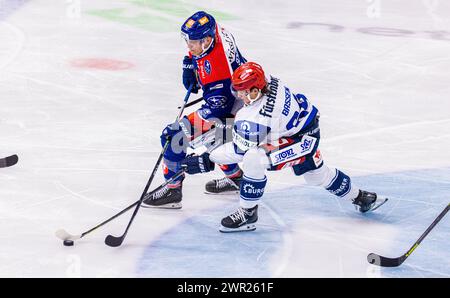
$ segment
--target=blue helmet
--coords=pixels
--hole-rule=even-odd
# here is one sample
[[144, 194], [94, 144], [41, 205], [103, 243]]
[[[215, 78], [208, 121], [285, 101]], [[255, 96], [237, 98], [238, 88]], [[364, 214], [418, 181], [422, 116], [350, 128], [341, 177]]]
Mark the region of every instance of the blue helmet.
[[216, 23], [214, 18], [210, 15], [203, 11], [199, 11], [195, 13], [184, 22], [181, 28], [182, 36], [187, 40], [200, 40], [208, 36], [214, 37], [216, 32]]

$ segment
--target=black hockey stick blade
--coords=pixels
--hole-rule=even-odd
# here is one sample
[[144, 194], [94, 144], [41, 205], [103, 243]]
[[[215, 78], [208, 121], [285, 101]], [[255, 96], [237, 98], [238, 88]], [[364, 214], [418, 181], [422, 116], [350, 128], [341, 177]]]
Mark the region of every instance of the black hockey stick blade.
[[16, 154], [3, 158], [0, 159], [0, 168], [13, 166], [14, 165], [18, 162], [18, 156]]
[[[177, 179], [179, 177], [184, 174], [184, 169], [178, 171], [172, 178], [166, 181], [158, 187], [149, 193], [146, 193], [148, 194], [142, 196], [140, 200], [136, 202], [138, 206], [136, 208], [133, 214], [132, 219], [134, 218], [143, 200], [147, 198], [160, 189], [166, 185]], [[116, 247], [120, 246], [123, 242], [127, 234], [129, 228], [132, 222], [132, 220], [131, 220], [128, 225], [123, 235], [119, 237], [117, 237], [112, 235], [108, 235], [105, 239], [105, 244], [111, 247]], [[129, 208], [132, 206], [128, 207]]]
[[[137, 205], [129, 222], [127, 226], [123, 235], [119, 237], [117, 237], [112, 235], [108, 235], [105, 239], [105, 244], [111, 247], [116, 247], [120, 246], [123, 242], [127, 234], [129, 228], [133, 220], [136, 215], [139, 208], [145, 197], [145, 193], [148, 189], [147, 185], [145, 191], [142, 195], [140, 199], [137, 203]], [[180, 171], [173, 177], [164, 183], [152, 192], [150, 194], [159, 189], [165, 185], [169, 183], [175, 179], [183, 173], [184, 173], [184, 169]], [[162, 155], [161, 155], [157, 162], [158, 167], [159, 165], [160, 160], [162, 156]], [[167, 144], [163, 147], [167, 147]], [[149, 179], [152, 179], [153, 175], [152, 173], [152, 177]]]
[[396, 258], [389, 258], [385, 257], [372, 253], [370, 253], [367, 257], [368, 262], [371, 264], [380, 266], [385, 267], [395, 267], [399, 266], [403, 263], [406, 258], [406, 256], [404, 255], [400, 257]]
[[396, 267], [402, 264], [413, 252], [437, 224], [446, 214], [450, 209], [450, 204], [448, 204], [432, 223], [425, 231], [409, 250], [403, 255], [397, 258], [389, 258], [385, 257], [372, 253], [368, 255], [367, 259], [370, 264], [378, 265], [384, 267]]
[[111, 247], [117, 247], [121, 245], [124, 239], [124, 235], [120, 237], [116, 237], [111, 235], [108, 235], [105, 239], [105, 244]]

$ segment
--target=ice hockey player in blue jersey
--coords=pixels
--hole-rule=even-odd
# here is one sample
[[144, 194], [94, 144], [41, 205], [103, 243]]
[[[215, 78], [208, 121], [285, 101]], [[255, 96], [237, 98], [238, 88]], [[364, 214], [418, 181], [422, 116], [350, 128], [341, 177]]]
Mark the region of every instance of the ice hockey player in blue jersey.
[[[215, 21], [213, 16], [203, 11], [195, 13], [186, 20], [181, 27], [181, 33], [189, 50], [188, 55], [183, 58], [183, 73], [182, 77], [184, 86], [188, 89], [193, 86], [192, 92], [197, 93], [201, 87], [205, 103], [197, 110], [181, 118], [179, 122], [169, 124], [163, 130], [160, 138], [163, 148], [168, 139], [170, 144], [164, 154], [163, 166], [164, 176], [166, 180], [170, 179], [181, 169], [180, 164], [184, 158], [188, 147], [195, 148], [194, 144], [207, 142], [212, 139], [212, 135], [219, 130], [219, 124], [224, 123], [226, 118], [232, 118], [242, 105], [241, 101], [237, 100], [231, 90], [231, 78], [233, 71], [246, 61], [239, 50], [233, 35]], [[183, 176], [181, 176], [143, 201], [143, 207], [162, 208], [181, 208]], [[241, 180], [242, 172], [237, 164], [228, 164], [226, 165], [219, 165], [225, 174], [225, 178], [210, 180], [205, 186], [206, 192], [215, 193], [231, 190], [237, 191]], [[214, 138], [214, 142], [220, 142], [218, 138]], [[223, 137], [221, 141], [227, 141]]]
[[210, 152], [197, 156], [189, 156], [183, 161], [183, 165], [188, 173], [193, 174], [208, 171], [213, 168], [214, 163], [225, 164], [242, 163], [243, 176], [240, 186], [240, 207], [232, 214], [222, 219], [220, 232], [250, 231], [256, 229], [256, 223], [258, 219], [258, 204], [262, 198], [267, 181], [265, 170], [279, 170], [290, 167], [297, 176], [302, 175], [308, 184], [322, 187], [340, 198], [347, 199], [355, 205], [359, 211], [363, 213], [381, 206], [386, 200], [377, 197], [376, 193], [359, 189], [352, 182], [350, 177], [340, 170], [325, 165], [318, 147], [320, 139], [319, 116], [319, 110], [302, 94], [295, 93], [278, 78], [272, 76], [266, 77], [261, 66], [253, 62], [247, 62], [239, 67], [232, 75], [232, 86], [238, 97], [246, 104], [236, 114], [233, 131], [233, 142], [224, 144]]

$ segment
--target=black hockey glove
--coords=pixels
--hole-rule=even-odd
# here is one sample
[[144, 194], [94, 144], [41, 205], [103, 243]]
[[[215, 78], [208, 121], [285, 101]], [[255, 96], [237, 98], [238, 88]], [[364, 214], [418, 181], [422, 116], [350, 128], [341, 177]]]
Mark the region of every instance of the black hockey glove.
[[190, 174], [205, 173], [214, 170], [215, 164], [209, 159], [209, 155], [208, 153], [205, 153], [199, 156], [192, 155], [194, 156], [187, 156], [181, 163], [182, 168], [184, 168], [187, 173]]
[[194, 85], [191, 92], [196, 94], [197, 93], [198, 93], [199, 88], [197, 78], [195, 73], [194, 66], [192, 59], [193, 58], [189, 58], [189, 56], [185, 56], [183, 60], [183, 75], [182, 73], [183, 84], [187, 90], [189, 89], [190, 85]]

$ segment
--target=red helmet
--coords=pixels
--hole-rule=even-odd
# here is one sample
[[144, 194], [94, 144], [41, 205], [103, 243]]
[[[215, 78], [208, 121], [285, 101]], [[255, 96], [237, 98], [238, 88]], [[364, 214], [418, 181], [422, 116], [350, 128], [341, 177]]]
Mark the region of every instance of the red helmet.
[[262, 68], [259, 64], [252, 62], [247, 62], [237, 68], [234, 72], [232, 76], [232, 84], [233, 88], [237, 91], [244, 90], [249, 90], [255, 87], [259, 89], [262, 89], [267, 85], [264, 72]]

